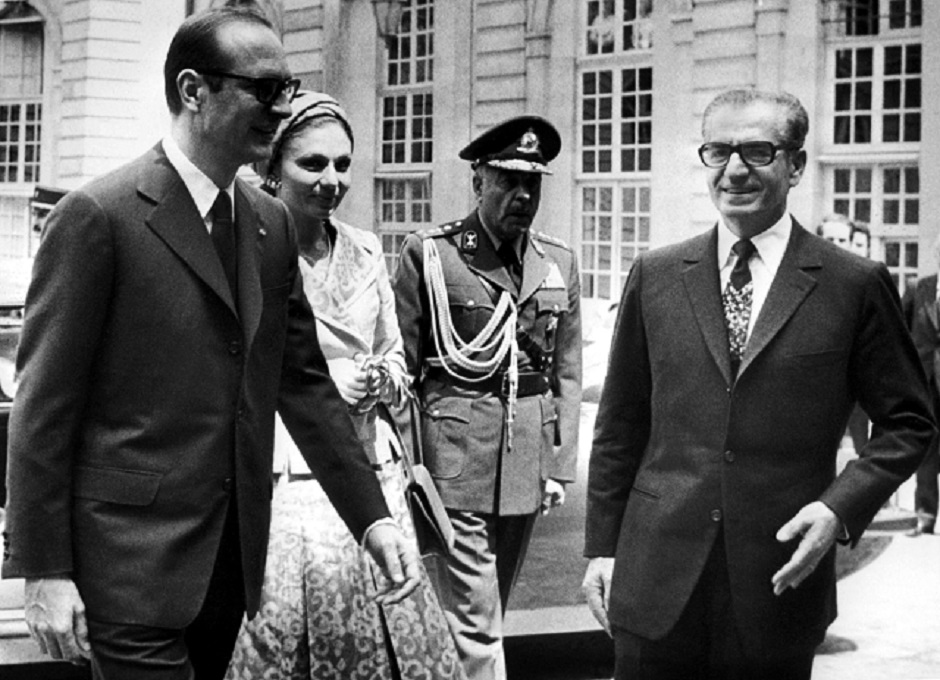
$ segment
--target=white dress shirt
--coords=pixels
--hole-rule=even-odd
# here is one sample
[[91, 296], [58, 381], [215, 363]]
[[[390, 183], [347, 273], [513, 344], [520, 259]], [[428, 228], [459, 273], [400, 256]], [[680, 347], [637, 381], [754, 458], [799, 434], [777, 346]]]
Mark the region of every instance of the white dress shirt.
[[[168, 135], [162, 139], [163, 148], [169, 162], [178, 173], [191, 196], [208, 230], [211, 234], [211, 221], [210, 212], [220, 190], [218, 186], [206, 175], [186, 156], [172, 137]], [[234, 207], [234, 181], [223, 189], [229, 196], [232, 206], [232, 215], [233, 223], [235, 218]]]
[[[785, 252], [792, 230], [792, 217], [786, 212], [781, 219], [769, 228], [750, 239], [756, 250], [749, 263], [753, 286], [751, 313], [746, 334], [749, 339]], [[733, 246], [740, 238], [732, 232], [721, 219], [718, 228], [717, 249], [721, 291], [728, 285], [736, 257], [732, 250]]]

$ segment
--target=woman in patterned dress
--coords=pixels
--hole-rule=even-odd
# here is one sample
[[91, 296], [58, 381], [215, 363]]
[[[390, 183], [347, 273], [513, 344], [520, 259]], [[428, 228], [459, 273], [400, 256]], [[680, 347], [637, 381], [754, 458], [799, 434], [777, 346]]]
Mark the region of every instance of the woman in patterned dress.
[[[415, 593], [396, 605], [379, 605], [373, 599], [382, 574], [348, 532], [279, 421], [275, 449], [275, 486], [264, 589], [259, 614], [242, 625], [227, 675], [228, 680], [265, 678], [369, 680], [398, 678], [437, 680], [463, 677], [446, 621], [426, 573]], [[373, 232], [356, 229], [330, 217], [349, 188], [354, 137], [345, 113], [334, 99], [321, 93], [303, 92], [294, 99], [292, 116], [281, 128], [270, 163], [262, 171], [266, 186], [287, 204], [297, 228], [304, 291], [316, 315], [319, 341], [336, 385], [346, 402], [383, 488], [389, 508], [406, 535], [415, 537], [404, 496], [400, 441], [385, 405], [398, 405], [404, 397], [406, 373], [393, 296], [379, 241]]]

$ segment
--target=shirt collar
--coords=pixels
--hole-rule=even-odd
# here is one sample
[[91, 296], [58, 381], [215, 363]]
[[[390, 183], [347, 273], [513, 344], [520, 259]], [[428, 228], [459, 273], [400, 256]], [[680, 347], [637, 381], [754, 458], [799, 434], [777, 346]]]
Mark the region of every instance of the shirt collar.
[[[188, 158], [171, 136], [167, 135], [162, 141], [164, 151], [170, 163], [178, 173], [191, 196], [201, 217], [206, 220], [220, 189], [217, 185]], [[233, 217], [234, 215], [234, 181], [223, 189], [229, 196], [233, 203]]]
[[[776, 272], [783, 258], [792, 230], [792, 217], [786, 211], [783, 216], [771, 227], [754, 236], [750, 239], [756, 250], [756, 254], [772, 272]], [[723, 220], [719, 221], [718, 234], [718, 259], [719, 271], [733, 262], [732, 246], [741, 238], [734, 234]]]

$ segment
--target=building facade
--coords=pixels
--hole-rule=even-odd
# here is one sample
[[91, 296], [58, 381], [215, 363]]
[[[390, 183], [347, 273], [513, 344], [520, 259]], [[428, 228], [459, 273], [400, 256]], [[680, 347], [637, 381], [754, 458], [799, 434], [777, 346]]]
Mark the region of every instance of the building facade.
[[[931, 248], [940, 224], [940, 157], [928, 151], [940, 148], [940, 3], [914, 0], [402, 0], [400, 21], [384, 22], [383, 3], [370, 0], [228, 0], [261, 8], [281, 31], [292, 69], [307, 88], [327, 90], [342, 102], [351, 115], [356, 136], [353, 188], [340, 210], [342, 219], [380, 233], [391, 266], [405, 233], [466, 215], [473, 206], [470, 169], [456, 154], [474, 136], [505, 117], [533, 112], [551, 119], [562, 133], [563, 149], [545, 180], [536, 228], [570, 242], [580, 254], [583, 296], [603, 302], [616, 300], [636, 253], [707, 230], [716, 220], [697, 153], [703, 107], [721, 89], [744, 86], [788, 90], [799, 97], [810, 113], [809, 165], [800, 186], [791, 193], [791, 208], [798, 221], [812, 229], [829, 212], [842, 212], [871, 226], [872, 257], [885, 261], [902, 291], [914, 275], [936, 270]], [[204, 0], [17, 0], [0, 6], [0, 257], [29, 257], [38, 243], [29, 202], [37, 184], [70, 189], [140, 153], [166, 132], [168, 119], [162, 93], [162, 60], [175, 27], [188, 13], [219, 2]]]

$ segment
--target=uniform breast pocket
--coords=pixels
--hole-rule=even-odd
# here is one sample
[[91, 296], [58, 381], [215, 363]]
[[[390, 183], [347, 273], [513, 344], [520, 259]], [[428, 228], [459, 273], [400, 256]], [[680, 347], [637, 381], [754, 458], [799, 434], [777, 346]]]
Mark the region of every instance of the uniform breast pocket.
[[463, 337], [467, 338], [483, 329], [492, 317], [495, 307], [485, 290], [480, 286], [456, 285], [447, 285], [447, 291], [450, 314], [455, 328]]
[[544, 289], [537, 291], [535, 297], [538, 314], [561, 314], [568, 311], [568, 304], [567, 291], [564, 289]]

